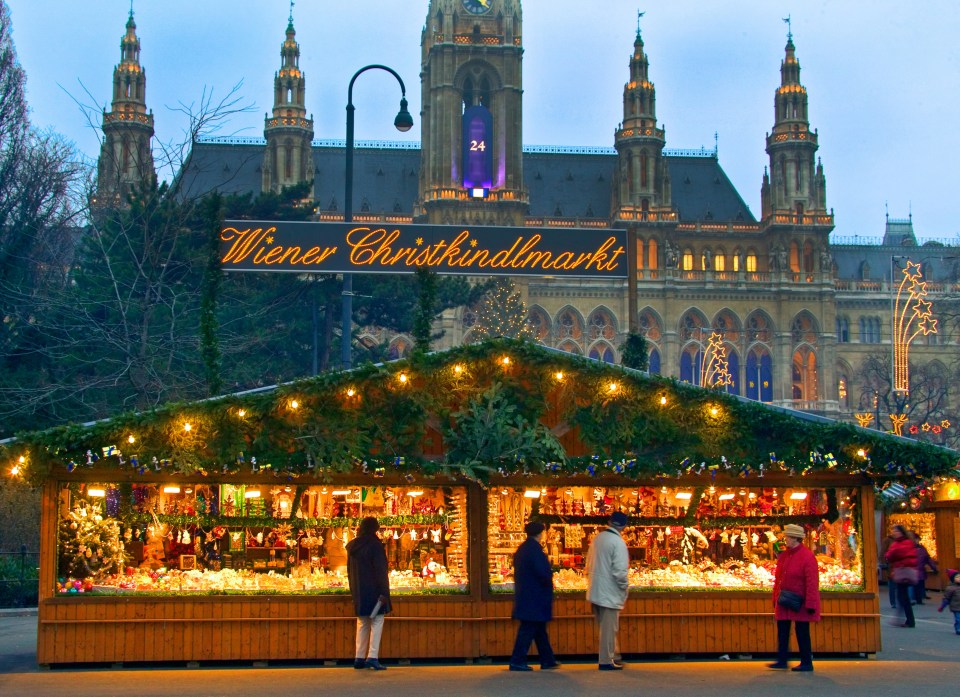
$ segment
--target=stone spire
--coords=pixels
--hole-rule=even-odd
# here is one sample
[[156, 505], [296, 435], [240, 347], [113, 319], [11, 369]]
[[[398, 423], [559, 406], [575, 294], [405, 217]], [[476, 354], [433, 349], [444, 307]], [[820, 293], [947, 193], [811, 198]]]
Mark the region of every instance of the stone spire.
[[278, 192], [285, 186], [290, 186], [315, 179], [311, 145], [314, 133], [312, 116], [307, 118], [305, 103], [305, 76], [299, 68], [300, 47], [296, 39], [291, 2], [291, 12], [286, 30], [286, 36], [281, 45], [281, 69], [275, 73], [274, 86], [274, 102], [272, 115], [265, 115], [265, 137], [267, 141], [262, 169], [262, 190]]
[[103, 113], [102, 127], [104, 138], [98, 163], [97, 194], [92, 203], [99, 207], [113, 207], [125, 205], [128, 197], [143, 186], [151, 186], [157, 181], [150, 141], [154, 134], [154, 122], [152, 112], [148, 112], [145, 100], [145, 72], [140, 64], [140, 41], [137, 35], [133, 12], [131, 8], [124, 35], [121, 40], [121, 60], [114, 70], [111, 110]]

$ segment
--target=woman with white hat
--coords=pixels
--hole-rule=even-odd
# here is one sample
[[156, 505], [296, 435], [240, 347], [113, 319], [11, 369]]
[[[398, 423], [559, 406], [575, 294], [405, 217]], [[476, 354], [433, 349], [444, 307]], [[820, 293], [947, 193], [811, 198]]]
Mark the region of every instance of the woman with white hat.
[[786, 549], [780, 553], [777, 563], [773, 593], [778, 637], [777, 662], [768, 665], [771, 669], [784, 670], [788, 667], [790, 624], [794, 623], [801, 663], [791, 669], [796, 672], [813, 672], [810, 623], [819, 621], [821, 609], [819, 586], [819, 573], [815, 556], [803, 543], [806, 534], [802, 525], [788, 524], [784, 529]]

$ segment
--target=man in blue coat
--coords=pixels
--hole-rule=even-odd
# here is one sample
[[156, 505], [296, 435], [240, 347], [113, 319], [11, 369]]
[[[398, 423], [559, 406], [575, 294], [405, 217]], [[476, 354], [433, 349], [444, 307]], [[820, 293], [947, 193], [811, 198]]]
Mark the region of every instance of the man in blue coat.
[[553, 586], [552, 569], [540, 542], [545, 529], [544, 523], [532, 520], [524, 526], [527, 537], [514, 554], [514, 583], [515, 587], [514, 606], [512, 617], [520, 622], [509, 667], [510, 671], [532, 671], [527, 662], [527, 655], [532, 641], [536, 643], [542, 671], [559, 667], [550, 644], [546, 626], [552, 618]]

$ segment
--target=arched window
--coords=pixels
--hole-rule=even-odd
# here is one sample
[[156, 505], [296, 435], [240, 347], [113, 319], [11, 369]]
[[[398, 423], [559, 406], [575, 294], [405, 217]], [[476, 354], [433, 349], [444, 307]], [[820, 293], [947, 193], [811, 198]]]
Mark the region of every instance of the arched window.
[[636, 240], [636, 251], [637, 269], [639, 270], [644, 268], [645, 259], [644, 250], [644, 240], [638, 237]]
[[640, 156], [640, 188], [644, 190], [648, 187], [648, 158], [646, 152], [642, 152]]
[[559, 313], [555, 325], [557, 338], [561, 340], [566, 340], [581, 341], [584, 332], [582, 320], [577, 312], [571, 308], [567, 308]]
[[725, 343], [726, 354], [727, 354], [728, 371], [732, 379], [732, 383], [726, 386], [726, 391], [730, 394], [738, 395], [741, 393], [740, 366], [740, 357], [733, 345], [729, 343]]
[[661, 357], [659, 349], [655, 348], [651, 348], [648, 355], [648, 369], [650, 374], [661, 374]]
[[589, 337], [591, 341], [602, 338], [611, 341], [616, 337], [616, 328], [615, 323], [610, 312], [603, 309], [597, 309], [590, 315], [589, 322]]
[[789, 252], [789, 267], [791, 272], [798, 273], [800, 270], [799, 249], [796, 241], [791, 241]]
[[704, 353], [703, 345], [698, 342], [690, 342], [683, 350], [680, 357], [680, 381], [687, 382], [696, 385], [700, 385]]
[[648, 259], [647, 268], [653, 270], [658, 269], [658, 244], [656, 239], [650, 239], [648, 242], [648, 254], [647, 252]]
[[747, 254], [745, 261], [746, 271], [750, 273], [757, 273], [757, 257], [754, 251], [750, 250]]
[[849, 343], [849, 322], [848, 318], [838, 316], [836, 319], [836, 327], [837, 343]]
[[692, 271], [694, 267], [694, 259], [693, 252], [690, 248], [683, 250], [682, 261], [682, 269], [685, 271]]
[[732, 272], [737, 272], [741, 271], [740, 264], [741, 253], [739, 249], [735, 249], [732, 258]]
[[754, 346], [748, 353], [745, 372], [746, 390], [745, 396], [750, 399], [763, 402], [772, 402], [773, 397], [772, 380], [772, 359], [768, 349], [761, 346]]
[[714, 259], [714, 271], [721, 272], [725, 271], [725, 258], [724, 254], [722, 250], [718, 250], [715, 254]]
[[577, 355], [582, 355], [582, 350], [575, 342], [567, 340], [560, 343], [557, 347], [560, 350], [569, 353]]
[[601, 342], [591, 347], [589, 353], [589, 357], [596, 360], [601, 360], [612, 365], [615, 361], [614, 351], [612, 347], [604, 342]]
[[812, 273], [814, 270], [814, 250], [813, 245], [810, 241], [806, 241], [803, 246], [803, 271], [806, 273]]
[[818, 396], [817, 362], [815, 352], [808, 346], [802, 346], [793, 353], [792, 368], [792, 395], [794, 400], [807, 401], [817, 401]]
[[539, 307], [534, 307], [529, 310], [526, 322], [534, 337], [539, 342], [543, 342], [550, 335], [550, 320], [546, 313]]

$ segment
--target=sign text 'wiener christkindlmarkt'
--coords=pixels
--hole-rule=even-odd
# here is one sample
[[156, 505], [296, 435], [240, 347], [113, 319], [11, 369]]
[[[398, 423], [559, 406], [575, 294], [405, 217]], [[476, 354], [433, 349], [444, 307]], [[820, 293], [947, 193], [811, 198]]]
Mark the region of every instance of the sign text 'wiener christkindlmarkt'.
[[220, 232], [221, 265], [224, 270], [314, 273], [412, 273], [421, 266], [441, 274], [566, 276], [571, 277], [627, 278], [625, 231], [605, 229], [485, 227], [368, 223], [249, 221], [226, 220]]

